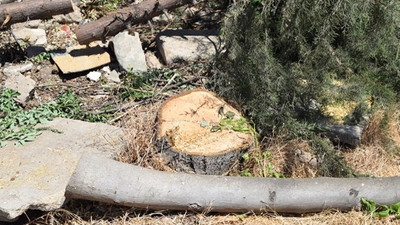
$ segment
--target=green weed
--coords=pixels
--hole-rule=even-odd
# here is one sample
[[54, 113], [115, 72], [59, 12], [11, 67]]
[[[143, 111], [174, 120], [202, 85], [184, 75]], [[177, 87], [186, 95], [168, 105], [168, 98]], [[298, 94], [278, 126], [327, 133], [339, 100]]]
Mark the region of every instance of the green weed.
[[172, 77], [177, 82], [182, 80], [182, 76], [175, 70], [165, 69], [158, 70], [152, 70], [148, 72], [143, 73], [135, 72], [128, 72], [124, 78], [122, 82], [124, 86], [116, 90], [123, 100], [138, 100], [153, 97], [157, 92], [155, 89], [155, 85], [158, 82], [162, 82], [167, 83]]
[[366, 199], [367, 198], [362, 197], [361, 199], [361, 203], [364, 211], [365, 210], [372, 216], [383, 217], [387, 217], [390, 215], [394, 215], [396, 219], [397, 218], [400, 218], [400, 202], [390, 205], [391, 206], [377, 204], [375, 201]]
[[0, 110], [2, 114], [0, 118], [0, 146], [2, 147], [6, 146], [7, 141], [15, 141], [15, 146], [23, 145], [27, 142], [34, 141], [36, 137], [40, 135], [45, 128], [37, 128], [36, 124], [44, 124], [58, 117], [77, 119], [94, 122], [99, 121], [106, 121], [107, 118], [102, 114], [96, 115], [83, 111], [81, 107], [79, 99], [73, 95], [72, 91], [68, 91], [60, 95], [60, 97], [54, 102], [46, 103], [39, 107], [33, 108], [29, 110], [25, 110], [15, 102], [14, 98], [20, 94], [13, 90], [5, 88], [0, 89]]
[[51, 57], [49, 52], [43, 52], [38, 55], [32, 57], [28, 60], [34, 63], [43, 63], [45, 61], [50, 60]]

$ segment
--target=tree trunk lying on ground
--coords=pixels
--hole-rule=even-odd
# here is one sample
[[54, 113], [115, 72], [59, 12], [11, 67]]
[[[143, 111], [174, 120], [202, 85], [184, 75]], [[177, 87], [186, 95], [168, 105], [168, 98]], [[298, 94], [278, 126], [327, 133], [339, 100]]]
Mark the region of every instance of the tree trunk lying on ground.
[[132, 24], [136, 24], [145, 22], [158, 15], [162, 14], [164, 10], [168, 10], [176, 8], [193, 2], [193, 0], [146, 0], [142, 2], [128, 7], [127, 7], [115, 12], [113, 12], [93, 22], [88, 23], [83, 25], [79, 27], [76, 33], [77, 39], [80, 44], [87, 44], [91, 42], [96, 40], [100, 40], [108, 36], [112, 36], [127, 28]]
[[200, 174], [220, 175], [228, 171], [232, 164], [235, 162], [253, 145], [254, 139], [249, 130], [251, 127], [239, 112], [215, 94], [209, 91], [202, 89], [195, 89], [170, 98], [161, 106], [158, 115], [158, 120], [157, 143], [163, 154], [171, 167], [178, 171], [193, 172]]
[[364, 197], [380, 204], [389, 205], [400, 201], [400, 177], [386, 178], [310, 178], [304, 179], [231, 177], [162, 172], [135, 166], [119, 162], [86, 152], [80, 160], [67, 188], [67, 196], [73, 198], [91, 200], [128, 206], [153, 209], [190, 210], [202, 212], [246, 212], [250, 211], [257, 212], [271, 211], [285, 213], [299, 213], [316, 212], [331, 208], [342, 210], [347, 210], [360, 207], [360, 198]]
[[54, 15], [62, 14], [66, 14], [72, 12], [73, 8], [71, 0], [32, 0], [19, 3], [15, 2], [16, 3], [2, 4], [0, 6], [0, 27], [8, 27], [13, 24], [20, 22], [24, 22], [28, 20], [42, 19], [46, 19], [50, 18]]

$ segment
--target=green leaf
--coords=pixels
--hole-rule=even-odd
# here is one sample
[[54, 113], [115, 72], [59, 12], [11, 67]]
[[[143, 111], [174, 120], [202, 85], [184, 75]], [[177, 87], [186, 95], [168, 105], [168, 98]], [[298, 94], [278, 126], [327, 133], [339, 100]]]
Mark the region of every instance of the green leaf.
[[369, 213], [374, 213], [376, 210], [376, 203], [372, 200], [368, 200], [363, 197], [362, 196], [361, 201], [362, 204]]
[[252, 175], [249, 171], [249, 169], [244, 169], [246, 170], [242, 171], [241, 176], [250, 177], [252, 177]]
[[235, 115], [236, 114], [231, 111], [228, 111], [225, 113], [225, 117], [229, 119], [233, 119]]
[[384, 206], [386, 209], [382, 211], [377, 212], [376, 215], [379, 217], [388, 217], [389, 215], [390, 209], [386, 206]]
[[249, 161], [249, 155], [250, 154], [246, 153], [242, 155], [242, 157], [244, 160], [245, 161]]
[[215, 125], [211, 127], [210, 131], [213, 132], [221, 131], [222, 130], [220, 126], [217, 126]]
[[397, 212], [395, 213], [400, 214], [400, 202], [393, 204], [389, 206], [389, 207], [392, 212]]

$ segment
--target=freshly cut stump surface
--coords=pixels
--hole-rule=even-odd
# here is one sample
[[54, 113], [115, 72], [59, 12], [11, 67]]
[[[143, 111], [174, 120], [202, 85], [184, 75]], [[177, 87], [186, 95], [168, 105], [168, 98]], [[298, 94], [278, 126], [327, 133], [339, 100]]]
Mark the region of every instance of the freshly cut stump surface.
[[234, 162], [240, 158], [245, 151], [247, 151], [254, 141], [250, 132], [237, 131], [220, 125], [221, 120], [225, 118], [229, 115], [229, 121], [233, 123], [242, 118], [239, 112], [214, 93], [203, 89], [196, 89], [184, 93], [171, 98], [164, 102], [159, 111], [158, 116], [158, 134], [157, 132], [158, 145], [166, 158], [170, 166], [178, 171], [193, 172], [200, 174], [222, 174], [227, 171]]

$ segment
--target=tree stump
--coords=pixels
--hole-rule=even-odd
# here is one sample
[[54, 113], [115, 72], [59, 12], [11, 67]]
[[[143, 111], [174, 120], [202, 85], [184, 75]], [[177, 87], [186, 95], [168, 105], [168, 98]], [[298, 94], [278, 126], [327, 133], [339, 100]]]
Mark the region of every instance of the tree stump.
[[157, 144], [170, 166], [178, 171], [191, 172], [202, 174], [220, 175], [227, 171], [235, 161], [237, 161], [249, 148], [254, 142], [254, 137], [253, 129], [238, 111], [224, 101], [215, 94], [209, 91], [201, 89], [196, 89], [184, 93], [171, 98], [164, 102], [159, 111], [158, 118]]

